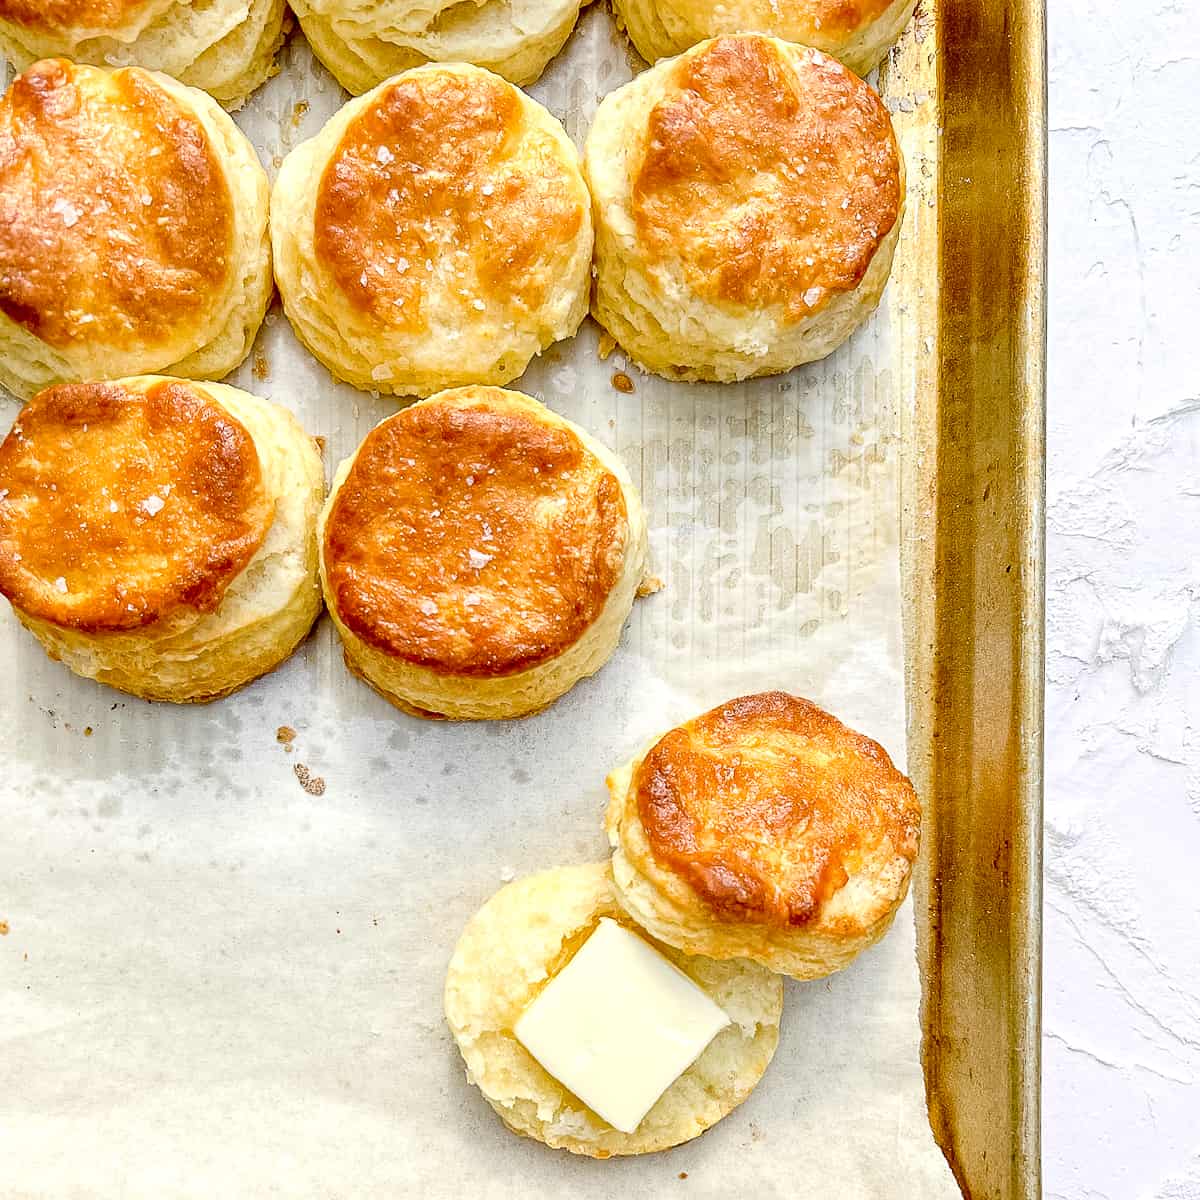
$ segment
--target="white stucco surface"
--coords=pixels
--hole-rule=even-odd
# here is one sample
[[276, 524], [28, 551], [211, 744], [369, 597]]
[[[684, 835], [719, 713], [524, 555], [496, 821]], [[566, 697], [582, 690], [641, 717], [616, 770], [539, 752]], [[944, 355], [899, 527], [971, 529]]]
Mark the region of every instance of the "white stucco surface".
[[1050, 0], [1050, 228], [1049, 512], [1044, 1077], [1045, 1195], [1053, 1200], [1200, 1200], [1200, 4], [1195, 0]]

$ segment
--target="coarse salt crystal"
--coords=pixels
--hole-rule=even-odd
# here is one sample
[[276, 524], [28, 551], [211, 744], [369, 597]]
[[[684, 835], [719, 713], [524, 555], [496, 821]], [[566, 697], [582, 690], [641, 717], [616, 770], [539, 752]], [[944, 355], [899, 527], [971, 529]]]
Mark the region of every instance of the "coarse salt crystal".
[[56, 215], [61, 216], [64, 226], [69, 228], [74, 226], [79, 218], [79, 210], [66, 199], [59, 197], [53, 203], [50, 210]]
[[394, 161], [394, 156], [390, 150], [385, 145], [380, 145], [377, 150], [376, 161], [382, 165], [386, 165]]
[[115, 501], [110, 501], [109, 506], [109, 510], [111, 513], [115, 513], [119, 511], [119, 504]]
[[481, 569], [491, 561], [494, 556], [483, 553], [471, 547], [468, 551], [468, 557], [471, 567], [477, 570]]
[[419, 608], [422, 613], [427, 616], [433, 616], [437, 614], [438, 610], [437, 605], [431, 600], [426, 598], [419, 601]]
[[68, 592], [68, 586], [65, 578], [61, 576], [55, 579], [54, 586], [59, 592], [64, 594]]
[[138, 506], [145, 512], [152, 517], [162, 510], [165, 505], [164, 501], [160, 496], [154, 495], [150, 495]]

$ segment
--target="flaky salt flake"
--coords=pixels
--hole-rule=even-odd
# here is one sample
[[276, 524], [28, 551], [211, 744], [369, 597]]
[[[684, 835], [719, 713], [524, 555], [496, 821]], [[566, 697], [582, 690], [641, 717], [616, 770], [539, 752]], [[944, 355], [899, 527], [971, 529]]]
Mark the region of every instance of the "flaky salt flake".
[[486, 554], [471, 547], [468, 551], [468, 557], [470, 565], [473, 569], [480, 570], [489, 563], [493, 559], [493, 555]]
[[72, 228], [78, 221], [80, 213], [78, 209], [65, 198], [57, 197], [51, 207], [51, 212], [61, 217], [65, 227]]

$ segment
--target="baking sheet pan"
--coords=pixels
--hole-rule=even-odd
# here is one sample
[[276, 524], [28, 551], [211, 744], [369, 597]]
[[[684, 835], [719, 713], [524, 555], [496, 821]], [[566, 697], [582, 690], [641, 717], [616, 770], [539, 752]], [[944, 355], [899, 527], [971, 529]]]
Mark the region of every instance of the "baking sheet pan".
[[914, 886], [923, 983], [924, 1063], [932, 1123], [965, 1194], [973, 1200], [1029, 1200], [1040, 1195], [1041, 806], [1044, 603], [1046, 78], [1045, 0], [941, 0], [921, 5], [916, 36], [903, 44], [892, 68], [935, 99], [912, 113], [936, 173], [937, 206], [932, 220], [916, 229], [908, 251], [938, 268], [903, 276], [901, 303], [934, 338], [932, 355], [916, 358], [918, 403], [904, 408], [903, 543], [910, 771], [926, 803], [922, 858]]
[[[196, 710], [149, 705], [74, 678], [45, 658], [7, 611], [0, 618], [5, 833], [0, 843], [0, 1039], [0, 1195], [577, 1195], [727, 1195], [731, 1182], [765, 1196], [918, 1197], [959, 1194], [930, 1129], [922, 1086], [923, 1062], [937, 1132], [969, 1196], [1031, 1196], [1031, 1041], [1015, 978], [995, 1022], [988, 975], [971, 976], [969, 936], [987, 938], [986, 963], [998, 966], [1030, 909], [1029, 845], [1012, 850], [1004, 925], [961, 922], [950, 902], [956, 813], [973, 801], [929, 748], [962, 720], [937, 672], [947, 662], [948, 610], [930, 601], [928, 579], [953, 571], [938, 523], [957, 501], [945, 477], [948, 337], [979, 335], [950, 329], [938, 277], [947, 235], [943, 122], [947, 7], [922, 13], [881, 81], [909, 160], [910, 200], [895, 279], [874, 322], [827, 362], [736, 388], [673, 384], [640, 375], [617, 354], [602, 362], [594, 325], [550, 352], [517, 384], [613, 444], [641, 485], [662, 592], [639, 603], [614, 662], [542, 716], [492, 725], [428, 725], [396, 713], [346, 673], [327, 618], [288, 665], [227, 701]], [[699, 1140], [669, 1153], [629, 1162], [582, 1162], [510, 1136], [467, 1083], [439, 1011], [443, 969], [463, 922], [503, 880], [541, 867], [602, 857], [603, 775], [655, 730], [742, 691], [780, 685], [818, 700], [904, 757], [906, 671], [911, 762], [930, 810], [929, 864], [887, 940], [844, 973], [821, 983], [789, 986], [782, 1044], [773, 1067], [747, 1104]], [[250, 360], [231, 381], [290, 406], [326, 443], [330, 470], [395, 403], [338, 386], [296, 344], [276, 306]], [[637, 67], [607, 12], [594, 7], [534, 92], [581, 143], [597, 101]], [[294, 37], [283, 70], [238, 117], [268, 165], [319, 127], [343, 96]], [[963, 1047], [981, 1032], [997, 1061], [1024, 1067], [996, 1086], [962, 1079]], [[1013, 603], [1033, 597], [1039, 560], [1024, 561]], [[635, 380], [632, 396], [611, 385], [618, 369]], [[914, 943], [919, 930], [925, 985], [923, 1009]], [[275, 737], [281, 726], [297, 731], [290, 753]], [[1017, 1164], [1007, 1184], [993, 1165], [1002, 1158]], [[969, 900], [993, 905], [980, 884]]]

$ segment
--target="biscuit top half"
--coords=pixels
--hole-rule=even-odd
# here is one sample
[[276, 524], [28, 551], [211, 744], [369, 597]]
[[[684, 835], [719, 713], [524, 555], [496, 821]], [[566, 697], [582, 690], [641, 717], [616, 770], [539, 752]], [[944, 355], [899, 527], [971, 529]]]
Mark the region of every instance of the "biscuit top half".
[[214, 295], [223, 293], [232, 272], [234, 217], [229, 186], [202, 123], [150, 75], [134, 67], [114, 72], [47, 59], [18, 76], [0, 102], [0, 312], [56, 349], [68, 350], [76, 341], [122, 348], [176, 343], [188, 328], [206, 323]]
[[331, 503], [323, 537], [323, 563], [332, 606], [344, 625], [368, 644], [404, 662], [443, 673], [479, 677], [507, 675], [537, 665], [571, 647], [599, 615], [623, 568], [628, 531], [626, 504], [619, 480], [582, 442], [573, 429], [533, 399], [497, 388], [469, 387], [446, 392], [408, 408], [381, 423], [367, 436]]
[[416, 333], [437, 322], [458, 323], [492, 313], [518, 321], [544, 304], [561, 282], [562, 270], [577, 252], [576, 241], [589, 220], [588, 199], [574, 149], [549, 124], [550, 118], [508, 83], [479, 68], [421, 68], [384, 87], [350, 124], [326, 164], [317, 193], [314, 217], [314, 251], [353, 310], [381, 328]]
[[884, 749], [809, 702], [778, 691], [735, 699], [667, 733], [646, 755], [634, 772], [630, 792], [656, 862], [681, 876], [716, 916], [782, 928], [804, 926], [818, 917], [824, 904], [863, 869], [904, 878], [918, 850], [920, 804], [907, 778], [894, 767]]
[[101, 34], [119, 29], [132, 21], [166, 9], [173, 0], [0, 0], [0, 18], [34, 32], [53, 35], [70, 34], [80, 37]]
[[247, 429], [197, 384], [149, 377], [131, 381], [64, 385], [42, 391], [22, 410], [0, 449], [0, 591], [23, 612], [59, 626], [90, 632], [133, 630], [186, 610], [212, 612], [261, 544], [273, 519], [274, 505], [264, 486], [257, 450]]
[[649, 262], [678, 267], [689, 289], [708, 303], [757, 309], [777, 305], [792, 322], [819, 311], [836, 294], [853, 290], [861, 282], [877, 249], [896, 224], [902, 208], [902, 163], [889, 116], [877, 93], [842, 65], [818, 51], [798, 48], [761, 35], [719, 37], [663, 66], [657, 101], [650, 111], [639, 154], [632, 155], [631, 212], [637, 235]]

